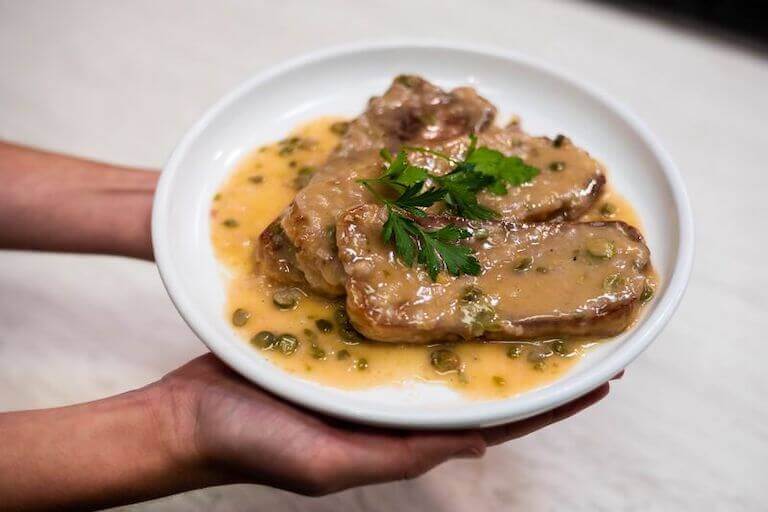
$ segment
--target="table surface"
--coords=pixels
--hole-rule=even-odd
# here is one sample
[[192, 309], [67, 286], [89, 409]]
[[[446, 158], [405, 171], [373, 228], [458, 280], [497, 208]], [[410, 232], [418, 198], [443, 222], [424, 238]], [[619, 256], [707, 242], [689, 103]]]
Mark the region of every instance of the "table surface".
[[[761, 262], [768, 251], [765, 234], [768, 203], [762, 196], [768, 183], [764, 153], [768, 146], [768, 61], [766, 55], [733, 42], [590, 3], [533, 0], [509, 2], [487, 0], [465, 1], [272, 2], [224, 1], [0, 1], [0, 138], [125, 164], [160, 167], [179, 138], [204, 109], [237, 83], [270, 65], [315, 48], [353, 41], [415, 36], [492, 45], [528, 54], [594, 83], [629, 106], [654, 130], [680, 167], [688, 185], [697, 224], [697, 256], [690, 286], [678, 313], [658, 340], [629, 370], [605, 401], [568, 421], [491, 451], [483, 460], [452, 462], [417, 480], [369, 487], [313, 500], [258, 486], [235, 486], [196, 491], [123, 509], [196, 511], [255, 510], [571, 510], [757, 510], [768, 505], [768, 409], [765, 403], [768, 387], [762, 362], [768, 325], [768, 274]], [[2, 252], [0, 256], [0, 410], [47, 407], [104, 397], [148, 383], [204, 350], [174, 310], [152, 265], [118, 258]]]

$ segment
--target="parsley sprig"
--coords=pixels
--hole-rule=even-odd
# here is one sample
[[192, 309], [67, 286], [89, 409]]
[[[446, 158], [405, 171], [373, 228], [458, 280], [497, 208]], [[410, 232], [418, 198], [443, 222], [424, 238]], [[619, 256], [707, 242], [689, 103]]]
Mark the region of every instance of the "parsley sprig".
[[[453, 215], [469, 219], [490, 220], [499, 216], [497, 212], [478, 203], [477, 195], [483, 188], [496, 195], [506, 195], [508, 186], [518, 186], [533, 179], [539, 172], [537, 168], [527, 165], [518, 157], [507, 157], [498, 151], [485, 147], [477, 147], [477, 138], [470, 134], [470, 144], [463, 160], [457, 160], [443, 153], [426, 148], [405, 146], [394, 157], [385, 149], [380, 153], [387, 163], [383, 174], [377, 178], [359, 180], [372, 194], [385, 204], [388, 214], [382, 232], [383, 240], [394, 245], [397, 256], [408, 266], [418, 263], [425, 266], [433, 281], [443, 269], [455, 277], [463, 274], [478, 275], [481, 267], [471, 248], [461, 245], [460, 241], [471, 236], [470, 232], [450, 224], [436, 230], [427, 230], [415, 220], [427, 216], [423, 210], [442, 200]], [[441, 176], [432, 174], [425, 168], [409, 164], [407, 152], [427, 153], [447, 161], [452, 167], [451, 171]], [[375, 185], [383, 186], [399, 195], [393, 199], [385, 197], [375, 189]]]

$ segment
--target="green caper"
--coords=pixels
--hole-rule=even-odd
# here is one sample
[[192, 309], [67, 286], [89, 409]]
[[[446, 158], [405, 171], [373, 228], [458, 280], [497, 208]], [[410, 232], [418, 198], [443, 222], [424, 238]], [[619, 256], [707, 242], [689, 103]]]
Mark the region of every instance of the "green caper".
[[294, 336], [290, 334], [282, 334], [276, 337], [275, 343], [276, 349], [283, 354], [288, 356], [293, 354], [298, 349], [299, 343], [298, 339]]
[[506, 379], [501, 376], [495, 375], [492, 377], [492, 381], [497, 387], [502, 387], [506, 385]]
[[473, 237], [478, 240], [484, 240], [488, 239], [489, 235], [489, 233], [488, 229], [484, 228], [476, 228], [472, 233]]
[[463, 291], [461, 297], [461, 301], [470, 303], [479, 301], [484, 298], [484, 293], [479, 288], [472, 286], [467, 286]]
[[310, 348], [310, 355], [315, 359], [321, 360], [326, 358], [326, 351], [322, 348], [316, 344], [312, 344]]
[[338, 135], [343, 135], [349, 130], [350, 123], [346, 121], [339, 121], [331, 124], [330, 129], [331, 132]]
[[654, 294], [654, 288], [646, 283], [645, 285], [642, 293], [640, 299], [642, 303], [646, 303], [648, 302], [653, 298]]
[[586, 243], [586, 249], [588, 254], [596, 259], [607, 260], [615, 256], [616, 250], [614, 242], [604, 238], [597, 237], [595, 238], [590, 238]]
[[603, 290], [606, 292], [615, 292], [624, 284], [625, 280], [620, 274], [616, 273], [606, 276], [603, 282]]
[[234, 326], [240, 327], [244, 326], [250, 318], [251, 314], [250, 312], [242, 308], [237, 308], [232, 315], [232, 322]]
[[341, 303], [335, 310], [334, 314], [334, 318], [339, 327], [345, 326], [350, 324], [350, 322], [345, 306]]
[[336, 226], [334, 225], [330, 225], [326, 227], [326, 237], [334, 243], [336, 242]]
[[454, 352], [447, 349], [438, 349], [430, 353], [430, 362], [433, 368], [439, 373], [445, 373], [458, 371], [460, 367], [460, 357]]
[[295, 288], [278, 288], [273, 294], [273, 302], [280, 310], [288, 310], [295, 309], [298, 305], [301, 292]]
[[345, 343], [352, 344], [358, 344], [363, 338], [354, 328], [351, 323], [344, 306], [340, 305], [336, 310], [334, 315], [338, 328], [340, 336]]
[[236, 219], [230, 218], [226, 219], [222, 222], [223, 227], [224, 226], [230, 228], [235, 228], [239, 226], [239, 222]]
[[561, 356], [566, 356], [572, 354], [566, 341], [559, 339], [555, 339], [551, 344], [552, 350], [556, 353]]
[[538, 361], [533, 364], [533, 369], [537, 371], [543, 371], [546, 367], [546, 361], [542, 360], [543, 361]]
[[616, 205], [612, 203], [608, 202], [606, 202], [601, 206], [600, 210], [600, 214], [605, 217], [611, 217], [616, 213], [617, 209]]
[[339, 334], [343, 342], [349, 344], [358, 344], [364, 339], [363, 336], [350, 325], [339, 328]]
[[517, 359], [522, 355], [523, 351], [523, 345], [515, 343], [509, 346], [506, 353], [507, 357], [513, 359]]
[[312, 339], [316, 338], [316, 336], [317, 336], [315, 332], [308, 328], [304, 328], [306, 329], [303, 329], [303, 334], [309, 338]]
[[349, 358], [350, 354], [348, 350], [344, 349], [342, 349], [336, 353], [336, 356], [337, 360], [345, 360]]
[[259, 175], [253, 175], [248, 178], [248, 181], [254, 184], [259, 184], [263, 182], [264, 180], [263, 176]]
[[563, 171], [566, 167], [566, 166], [565, 162], [559, 161], [554, 161], [549, 164], [549, 170], [553, 172], [559, 172]]
[[369, 364], [366, 358], [360, 358], [359, 359], [355, 361], [355, 368], [359, 371], [363, 371], [369, 368]]
[[533, 257], [529, 256], [522, 256], [513, 261], [512, 266], [513, 270], [520, 272], [524, 272], [530, 269], [533, 263]]
[[268, 331], [261, 331], [255, 335], [251, 339], [251, 343], [256, 346], [263, 349], [269, 349], [273, 348], [276, 340], [276, 336], [272, 332]]
[[313, 167], [306, 166], [299, 169], [295, 178], [293, 182], [295, 189], [301, 189], [308, 185], [313, 175], [315, 170]]
[[537, 346], [529, 351], [527, 356], [527, 360], [532, 363], [543, 361], [552, 356], [554, 352], [548, 347], [544, 346]]
[[330, 333], [333, 329], [333, 324], [329, 320], [323, 319], [319, 319], [315, 321], [316, 328], [322, 333]]
[[414, 87], [418, 82], [418, 78], [414, 76], [410, 75], [401, 75], [395, 78], [395, 82], [404, 86], [410, 88]]

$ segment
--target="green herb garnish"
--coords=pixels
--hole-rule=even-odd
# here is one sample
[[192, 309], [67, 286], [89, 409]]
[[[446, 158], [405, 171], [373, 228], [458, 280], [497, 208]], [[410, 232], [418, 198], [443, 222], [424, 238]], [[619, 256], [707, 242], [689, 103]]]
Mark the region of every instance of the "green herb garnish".
[[[498, 212], [478, 204], [477, 194], [484, 188], [497, 195], [507, 194], [507, 186], [518, 186], [533, 179], [539, 172], [537, 168], [527, 165], [518, 157], [506, 157], [501, 152], [485, 147], [478, 148], [476, 135], [470, 135], [470, 144], [463, 160], [457, 160], [445, 154], [428, 148], [404, 146], [395, 157], [385, 149], [380, 152], [387, 165], [382, 175], [377, 178], [358, 180], [378, 199], [386, 205], [388, 216], [381, 233], [385, 242], [393, 244], [398, 257], [409, 267], [417, 263], [425, 266], [433, 281], [443, 269], [455, 277], [464, 274], [479, 275], [480, 265], [471, 248], [461, 245], [460, 240], [472, 237], [469, 231], [450, 224], [436, 230], [428, 230], [414, 220], [426, 216], [425, 209], [442, 200], [451, 214], [468, 219], [489, 220], [499, 217]], [[452, 170], [444, 175], [433, 175], [425, 168], [413, 165], [408, 160], [407, 151], [431, 154], [452, 164]], [[398, 194], [394, 199], [386, 198], [375, 189], [378, 184]]]

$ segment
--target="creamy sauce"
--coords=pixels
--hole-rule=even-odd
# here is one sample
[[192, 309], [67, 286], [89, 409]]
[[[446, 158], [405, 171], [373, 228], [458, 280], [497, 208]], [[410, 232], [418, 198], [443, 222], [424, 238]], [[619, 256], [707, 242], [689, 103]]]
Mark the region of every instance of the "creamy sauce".
[[[275, 349], [264, 350], [254, 343], [254, 350], [259, 350], [276, 365], [303, 378], [339, 388], [358, 389], [417, 381], [442, 383], [468, 396], [481, 399], [492, 399], [516, 394], [553, 382], [575, 363], [595, 340], [542, 341], [527, 343], [496, 343], [466, 342], [449, 344], [462, 360], [461, 372], [439, 374], [430, 363], [430, 355], [438, 346], [388, 344], [366, 341], [350, 344], [341, 338], [334, 317], [339, 302], [304, 292], [294, 310], [279, 310], [271, 300], [276, 287], [254, 271], [253, 250], [257, 237], [291, 201], [296, 193], [294, 182], [301, 169], [320, 166], [340, 139], [330, 128], [337, 118], [321, 118], [298, 128], [292, 135], [313, 141], [312, 145], [289, 152], [279, 143], [259, 148], [244, 158], [213, 199], [211, 212], [213, 245], [218, 258], [229, 271], [226, 314], [229, 319], [240, 308], [248, 313], [245, 323], [234, 328], [247, 344], [260, 331], [291, 334], [299, 339], [299, 347], [292, 355], [286, 355]], [[631, 206], [614, 191], [607, 191], [582, 220], [623, 220], [639, 228], [639, 220]], [[333, 331], [323, 334], [315, 323], [323, 318], [333, 323]], [[604, 207], [607, 202], [614, 206], [609, 213]], [[541, 354], [552, 354], [542, 360]]]

